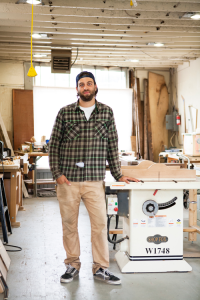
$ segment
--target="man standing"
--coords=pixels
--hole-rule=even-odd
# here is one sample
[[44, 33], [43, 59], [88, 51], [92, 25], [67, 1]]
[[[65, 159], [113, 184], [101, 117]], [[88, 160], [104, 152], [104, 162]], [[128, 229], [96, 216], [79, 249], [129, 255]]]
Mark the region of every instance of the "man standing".
[[96, 96], [98, 90], [93, 73], [85, 71], [77, 75], [76, 80], [76, 89], [79, 97], [78, 101], [70, 105], [61, 108], [57, 116], [52, 132], [49, 144], [49, 161], [51, 170], [54, 178], [57, 182], [57, 196], [59, 203], [63, 229], [63, 243], [67, 257], [64, 261], [67, 269], [60, 279], [62, 283], [67, 283], [72, 281], [74, 277], [78, 275], [81, 264], [79, 259], [80, 253], [80, 248], [78, 232], [78, 217], [79, 207], [81, 199], [84, 203], [88, 211], [91, 224], [91, 234], [93, 261], [93, 270], [94, 278], [98, 279], [110, 284], [121, 284], [121, 280], [108, 271], [109, 261], [109, 255], [107, 237], [107, 227], [105, 195], [103, 185], [103, 181], [105, 177], [106, 161], [107, 159], [113, 177], [118, 181], [123, 181], [129, 184], [128, 180], [137, 181], [139, 180], [121, 175], [118, 154], [118, 138], [112, 109], [96, 100]]

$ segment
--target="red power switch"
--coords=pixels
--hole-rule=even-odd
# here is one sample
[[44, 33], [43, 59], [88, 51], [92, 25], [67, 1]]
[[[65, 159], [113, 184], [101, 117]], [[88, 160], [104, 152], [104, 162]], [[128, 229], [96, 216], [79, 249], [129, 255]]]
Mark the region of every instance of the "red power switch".
[[118, 208], [116, 207], [115, 206], [114, 211], [118, 211]]

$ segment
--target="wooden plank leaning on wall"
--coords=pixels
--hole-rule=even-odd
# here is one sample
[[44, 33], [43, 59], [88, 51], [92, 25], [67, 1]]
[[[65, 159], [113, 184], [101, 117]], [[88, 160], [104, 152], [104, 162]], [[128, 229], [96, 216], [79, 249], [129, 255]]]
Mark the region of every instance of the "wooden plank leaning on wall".
[[140, 150], [140, 154], [143, 158], [144, 156], [144, 103], [145, 102], [141, 101], [140, 92], [140, 81], [138, 77], [137, 80], [137, 99], [136, 97], [138, 112], [138, 116], [139, 134], [139, 138]]
[[1, 113], [0, 114], [0, 140], [3, 141], [4, 145], [4, 148], [8, 148], [11, 149], [11, 155], [14, 156], [14, 153], [13, 148], [11, 144], [10, 139], [7, 132], [4, 122], [2, 118]]
[[[135, 112], [134, 99], [134, 95], [132, 95], [132, 128], [131, 141], [131, 145], [132, 151], [135, 151], [135, 156], [137, 152], [136, 141], [136, 134], [135, 121], [136, 123], [135, 118]], [[134, 85], [134, 74], [133, 70], [129, 70], [129, 88], [133, 89]]]
[[158, 163], [159, 153], [164, 151], [165, 147], [163, 146], [168, 145], [168, 131], [165, 124], [165, 117], [167, 113], [169, 104], [168, 90], [166, 85], [164, 76], [149, 72], [149, 101], [150, 113], [151, 125], [152, 137], [153, 149], [154, 161]]
[[151, 127], [151, 123], [149, 106], [148, 87], [148, 79], [144, 79], [144, 159], [154, 161], [153, 152], [152, 134]]

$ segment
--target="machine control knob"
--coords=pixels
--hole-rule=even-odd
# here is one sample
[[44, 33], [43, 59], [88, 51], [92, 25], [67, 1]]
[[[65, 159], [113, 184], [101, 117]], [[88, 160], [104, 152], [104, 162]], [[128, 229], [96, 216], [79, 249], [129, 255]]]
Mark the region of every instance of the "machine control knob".
[[149, 204], [146, 206], [146, 210], [149, 212], [153, 212], [155, 210], [155, 206], [153, 204]]
[[116, 207], [115, 206], [114, 211], [118, 211], [118, 208]]
[[148, 216], [155, 216], [157, 214], [159, 207], [157, 202], [153, 200], [148, 200], [144, 202], [142, 208], [143, 213]]

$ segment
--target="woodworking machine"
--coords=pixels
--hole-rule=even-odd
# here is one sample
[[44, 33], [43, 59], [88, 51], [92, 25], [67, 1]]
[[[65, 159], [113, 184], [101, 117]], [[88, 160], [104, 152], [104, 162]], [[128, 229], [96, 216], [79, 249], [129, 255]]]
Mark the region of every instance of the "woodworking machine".
[[117, 214], [123, 217], [123, 240], [121, 238], [120, 249], [116, 254], [116, 260], [122, 273], [149, 272], [186, 272], [192, 270], [191, 266], [183, 259], [183, 189], [196, 189], [200, 188], [200, 181], [196, 178], [196, 174], [194, 170], [181, 169], [171, 167], [163, 166], [163, 164], [155, 164], [149, 161], [145, 161], [138, 166], [132, 167], [125, 167], [122, 170], [123, 175], [131, 176], [143, 180], [140, 182], [132, 182], [129, 184], [122, 182], [115, 182], [113, 178], [106, 177], [107, 215], [113, 215]]

